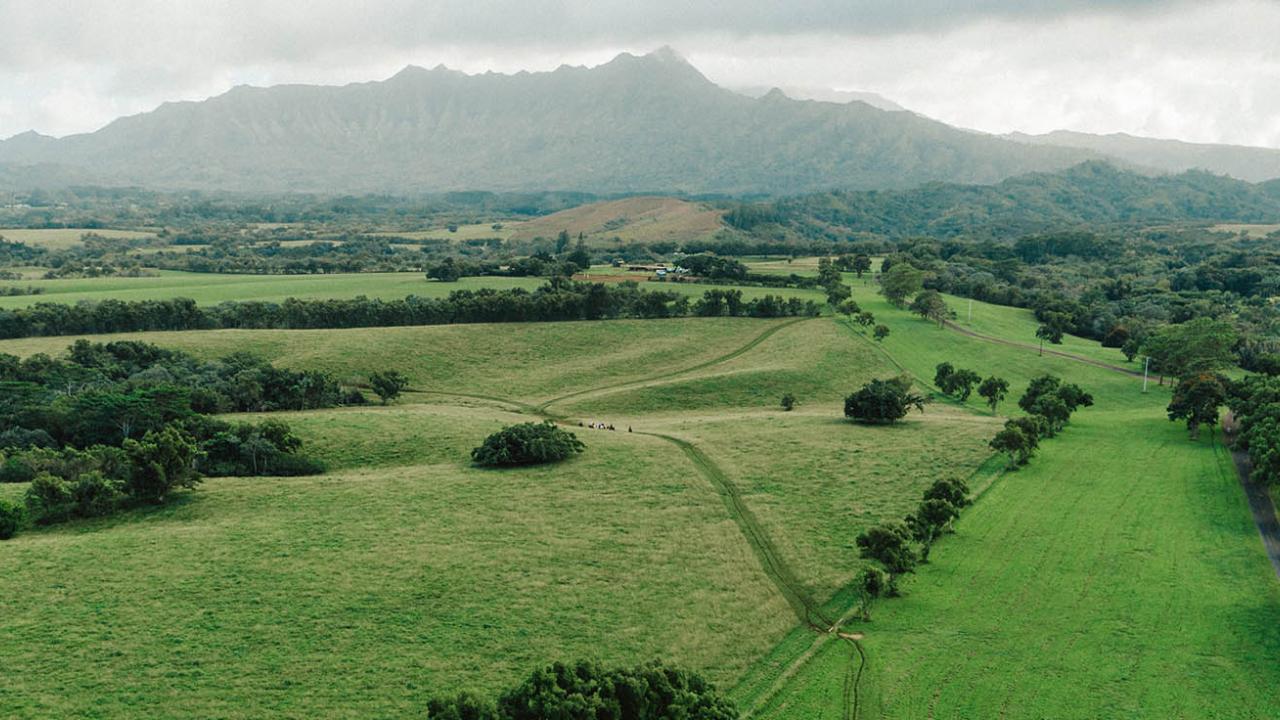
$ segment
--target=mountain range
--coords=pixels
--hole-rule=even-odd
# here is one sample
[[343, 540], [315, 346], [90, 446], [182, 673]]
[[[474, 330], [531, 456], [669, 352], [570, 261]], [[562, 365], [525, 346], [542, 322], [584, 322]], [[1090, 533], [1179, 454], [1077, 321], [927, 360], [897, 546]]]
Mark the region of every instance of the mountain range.
[[242, 86], [206, 101], [166, 103], [154, 111], [117, 120], [95, 132], [57, 139], [29, 132], [0, 143], [0, 187], [87, 184], [199, 190], [417, 193], [456, 190], [573, 190], [599, 193], [788, 194], [833, 189], [903, 189], [934, 181], [987, 184], [1030, 172], [1059, 170], [1091, 159], [1109, 159], [1124, 167], [1162, 171], [1198, 167], [1263, 179], [1279, 151], [1221, 148], [1197, 153], [1194, 146], [1160, 153], [1146, 145], [1082, 140], [1078, 137], [999, 137], [955, 128], [920, 115], [850, 96], [845, 103], [795, 99], [777, 89], [755, 98], [717, 86], [669, 48], [641, 56], [625, 54], [594, 68], [564, 66], [552, 72], [468, 75], [451, 69], [408, 67], [387, 80], [339, 86], [284, 85], [265, 88]]

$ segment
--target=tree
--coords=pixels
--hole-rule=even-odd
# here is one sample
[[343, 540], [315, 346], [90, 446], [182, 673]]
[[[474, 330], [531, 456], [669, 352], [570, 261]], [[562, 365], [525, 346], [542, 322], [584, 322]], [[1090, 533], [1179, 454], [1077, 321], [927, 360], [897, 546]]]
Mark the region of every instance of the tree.
[[798, 401], [792, 393], [785, 393], [781, 399], [781, 406], [785, 412], [793, 410]]
[[939, 327], [943, 326], [946, 320], [951, 318], [955, 315], [946, 304], [940, 293], [935, 290], [925, 290], [917, 294], [910, 307], [912, 312], [924, 318], [938, 323]]
[[[710, 683], [697, 674], [652, 661], [633, 668], [608, 669], [590, 661], [570, 665], [559, 663], [536, 670], [521, 684], [502, 693], [498, 701], [496, 718], [500, 720], [540, 720], [554, 718], [568, 720], [611, 718], [622, 720], [736, 720], [739, 716], [736, 707]], [[464, 720], [488, 720], [487, 716], [479, 715]]]
[[1212, 426], [1217, 423], [1220, 408], [1226, 399], [1226, 390], [1222, 377], [1211, 373], [1201, 373], [1182, 380], [1175, 389], [1170, 403], [1167, 409], [1170, 421], [1185, 420], [1191, 439], [1198, 440], [1200, 426], [1206, 424]]
[[846, 299], [837, 306], [836, 309], [840, 314], [845, 315], [847, 319], [851, 319], [855, 316], [862, 312], [860, 306], [854, 301], [850, 299]]
[[906, 518], [906, 523], [911, 530], [914, 538], [920, 544], [919, 557], [920, 561], [927, 562], [929, 552], [933, 542], [945, 532], [959, 515], [959, 509], [945, 500], [938, 498], [922, 500], [915, 513]]
[[394, 369], [389, 371], [373, 372], [370, 376], [370, 384], [375, 393], [380, 397], [383, 406], [399, 397], [403, 390], [409, 386], [409, 379]]
[[555, 246], [555, 253], [558, 255], [562, 253], [567, 249], [570, 242], [570, 235], [567, 229], [562, 229], [557, 236]]
[[911, 382], [909, 378], [900, 377], [888, 380], [873, 380], [862, 388], [846, 397], [844, 409], [845, 416], [857, 422], [865, 424], [892, 424], [904, 417], [913, 406], [922, 412], [926, 401], [924, 397], [911, 391]]
[[131, 465], [125, 488], [128, 494], [139, 501], [155, 503], [162, 503], [171, 491], [178, 488], [195, 488], [201, 479], [195, 465], [201, 454], [192, 436], [176, 425], [169, 425], [158, 431], [149, 431], [140, 441], [125, 440], [122, 446]]
[[987, 378], [979, 385], [978, 390], [979, 395], [984, 398], [993, 412], [997, 409], [998, 404], [1005, 399], [1009, 388], [1009, 384], [1007, 380], [993, 376]]
[[1070, 317], [1065, 313], [1049, 311], [1042, 313], [1042, 322], [1036, 330], [1036, 337], [1040, 340], [1039, 353], [1043, 357], [1044, 344], [1047, 340], [1050, 344], [1061, 344], [1066, 330], [1070, 322]]
[[471, 454], [474, 463], [483, 466], [510, 466], [548, 463], [563, 460], [582, 452], [586, 447], [573, 433], [563, 430], [550, 421], [539, 423], [525, 423], [509, 426], [488, 436], [481, 445], [473, 450]]
[[882, 341], [890, 335], [890, 327], [880, 324], [875, 326], [873, 334], [876, 341]]
[[943, 500], [957, 508], [963, 508], [972, 503], [968, 498], [969, 489], [966, 483], [962, 480], [954, 478], [943, 478], [937, 480], [923, 493], [922, 500], [929, 500], [936, 499]]
[[855, 582], [859, 597], [859, 613], [863, 621], [869, 622], [871, 618], [870, 610], [874, 601], [888, 594], [890, 587], [890, 578], [886, 572], [877, 567], [866, 567]]
[[1064, 426], [1074, 412], [1081, 407], [1093, 406], [1093, 397], [1076, 384], [1064, 384], [1061, 379], [1051, 375], [1044, 375], [1035, 378], [1030, 382], [1027, 390], [1019, 400], [1019, 407], [1029, 414], [1042, 417], [1045, 421], [1041, 435], [1047, 437], [1051, 437]]
[[857, 277], [861, 279], [864, 273], [870, 271], [872, 267], [872, 260], [867, 254], [859, 254], [854, 256], [851, 266]]
[[971, 395], [973, 387], [981, 381], [981, 377], [974, 371], [967, 369], [957, 369], [948, 379], [948, 385], [945, 391], [956, 396], [963, 402], [968, 400]]
[[863, 327], [869, 327], [875, 324], [875, 318], [872, 312], [864, 310], [858, 314], [857, 319], [858, 324]]
[[859, 548], [861, 557], [874, 560], [882, 564], [887, 572], [894, 576], [913, 572], [919, 560], [918, 556], [912, 545], [913, 537], [911, 531], [904, 522], [889, 522], [870, 528], [856, 537], [856, 544]]
[[880, 293], [893, 305], [897, 307], [904, 307], [906, 299], [920, 292], [923, 286], [924, 273], [907, 262], [894, 263], [887, 271], [881, 273], [880, 280], [881, 284]]
[[24, 511], [22, 506], [8, 499], [0, 499], [0, 540], [7, 540], [12, 538], [18, 531], [24, 519]]
[[839, 282], [825, 286], [827, 299], [828, 303], [834, 306], [839, 306], [844, 301], [848, 300], [852, 296], [852, 291], [849, 286]]
[[955, 369], [952, 363], [944, 361], [935, 367], [934, 385], [945, 392], [950, 380], [951, 376], [955, 373]]
[[1143, 344], [1143, 353], [1150, 357], [1154, 367], [1161, 375], [1161, 382], [1165, 374], [1179, 379], [1200, 373], [1213, 373], [1229, 366], [1234, 358], [1233, 350], [1238, 337], [1235, 328], [1230, 322], [1200, 317], [1181, 324], [1165, 326], [1150, 335]]
[[580, 237], [573, 251], [567, 256], [566, 261], [576, 266], [580, 271], [584, 271], [590, 268], [591, 264], [591, 255], [589, 250], [586, 245], [584, 240]]
[[1014, 469], [1028, 463], [1034, 452], [1036, 445], [1020, 426], [1007, 424], [990, 442], [989, 446], [996, 451], [1010, 455], [1009, 469]]
[[428, 279], [435, 279], [442, 282], [456, 282], [462, 277], [463, 267], [452, 257], [446, 257], [440, 262], [430, 267], [427, 272]]

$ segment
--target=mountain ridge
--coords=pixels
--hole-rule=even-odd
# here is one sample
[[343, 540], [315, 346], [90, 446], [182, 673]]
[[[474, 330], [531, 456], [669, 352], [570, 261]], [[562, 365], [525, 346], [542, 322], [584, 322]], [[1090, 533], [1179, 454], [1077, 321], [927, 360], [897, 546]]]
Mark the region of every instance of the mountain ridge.
[[[885, 111], [859, 101], [842, 104], [792, 99], [780, 91], [753, 99], [715, 84], [672, 49], [666, 47], [645, 55], [622, 54], [596, 67], [564, 66], [545, 72], [468, 74], [442, 66], [430, 69], [409, 65], [387, 79], [336, 86], [293, 84], [268, 87], [240, 86], [207, 100], [166, 103], [151, 111], [117, 119], [95, 132], [54, 139], [28, 133], [0, 142], [0, 182], [17, 186], [34, 167], [42, 178], [61, 177], [78, 183], [197, 190], [412, 193], [466, 190], [518, 191], [559, 190], [605, 193], [786, 194], [834, 189], [902, 189], [932, 182], [989, 184], [1029, 172], [1057, 170], [1109, 155], [1090, 149], [1024, 142], [959, 129], [914, 113]], [[1142, 164], [1120, 159], [1119, 165], [1140, 168]]]

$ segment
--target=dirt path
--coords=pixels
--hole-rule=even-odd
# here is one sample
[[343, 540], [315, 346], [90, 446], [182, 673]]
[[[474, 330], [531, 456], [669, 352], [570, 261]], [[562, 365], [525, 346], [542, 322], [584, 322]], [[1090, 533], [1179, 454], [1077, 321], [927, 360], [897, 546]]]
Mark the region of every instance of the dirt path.
[[[1251, 462], [1246, 451], [1231, 449], [1230, 453], [1254, 520], [1260, 535], [1264, 549], [1278, 578], [1280, 578], [1280, 521], [1277, 517], [1276, 508], [1267, 488], [1251, 479]], [[1237, 427], [1229, 412], [1223, 421], [1223, 430], [1229, 441], [1234, 437]]]
[[[801, 624], [816, 633], [833, 636], [849, 647], [850, 660], [842, 691], [844, 720], [855, 720], [859, 717], [861, 680], [867, 664], [867, 658], [860, 643], [861, 635], [839, 632], [842, 620], [829, 617], [812, 597], [783, 558], [767, 532], [744, 501], [740, 490], [716, 463], [701, 450], [688, 441], [666, 434], [638, 431], [634, 434], [657, 438], [678, 447], [720, 496], [730, 517], [738, 527], [769, 580], [782, 595]], [[799, 318], [769, 328], [744, 345], [731, 352], [686, 368], [641, 379], [583, 390], [551, 399], [538, 406], [497, 396], [439, 391], [415, 391], [439, 396], [482, 400], [513, 408], [516, 412], [567, 425], [572, 423], [567, 416], [549, 411], [551, 405], [576, 397], [658, 381], [714, 366], [742, 356], [785, 328], [810, 319]]]
[[667, 379], [704, 369], [733, 360], [750, 351], [782, 330], [813, 318], [798, 318], [770, 327], [744, 345], [728, 353], [685, 368], [652, 376], [609, 385], [599, 386], [578, 391], [547, 400], [538, 406], [538, 411], [545, 413], [550, 406], [567, 400], [592, 394], [630, 387]]
[[[1038, 354], [1041, 350], [1037, 345], [1018, 342], [984, 334], [965, 328], [951, 321], [945, 321], [944, 325], [948, 328], [966, 336], [1007, 346], [1036, 351]], [[1142, 373], [1128, 368], [1085, 357], [1051, 349], [1044, 349], [1043, 354], [1056, 356], [1084, 363], [1096, 367], [1136, 377], [1143, 377]]]

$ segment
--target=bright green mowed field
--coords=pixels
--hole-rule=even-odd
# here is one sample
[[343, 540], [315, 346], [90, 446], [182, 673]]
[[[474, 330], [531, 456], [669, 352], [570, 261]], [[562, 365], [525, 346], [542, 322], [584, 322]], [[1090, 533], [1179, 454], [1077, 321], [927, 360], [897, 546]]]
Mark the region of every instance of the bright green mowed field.
[[[1264, 555], [1228, 456], [1218, 441], [1189, 442], [1184, 429], [1162, 418], [1169, 391], [1155, 386], [1144, 396], [1138, 378], [941, 331], [862, 292], [857, 298], [894, 328], [883, 349], [909, 371], [926, 378], [941, 360], [1012, 379], [1016, 398], [1030, 377], [1046, 370], [1080, 383], [1094, 393], [1098, 406], [1082, 411], [1063, 435], [1046, 443], [1031, 466], [993, 483], [906, 587], [906, 597], [880, 604], [865, 631], [869, 663], [861, 695], [865, 716], [893, 718], [1146, 718], [1259, 718], [1280, 716], [1280, 695], [1274, 692], [1280, 673], [1280, 587]], [[768, 701], [759, 718], [841, 718], [840, 683], [850, 661], [846, 648], [830, 642]], [[1015, 340], [1034, 333], [1030, 314], [1009, 310], [987, 328]]]
[[[727, 686], [789, 631], [793, 620], [711, 488], [662, 440], [636, 434], [593, 433], [588, 454], [560, 466], [512, 471], [470, 469], [463, 453], [470, 440], [517, 418], [497, 411], [389, 408], [386, 422], [370, 420], [375, 410], [337, 411], [358, 416], [349, 432], [379, 431], [384, 443], [407, 445], [400, 459], [425, 463], [382, 468], [376, 452], [372, 468], [343, 470], [317, 478], [210, 480], [183, 502], [156, 512], [20, 535], [0, 552], [0, 592], [6, 599], [0, 622], [0, 652], [11, 670], [0, 675], [7, 717], [262, 717], [417, 716], [432, 693], [501, 687], [551, 659], [593, 658], [623, 664], [660, 656], [700, 670]], [[323, 412], [291, 418], [309, 439], [341, 441]], [[321, 450], [320, 454], [341, 465], [344, 449]], [[385, 430], [416, 428], [389, 438]]]

